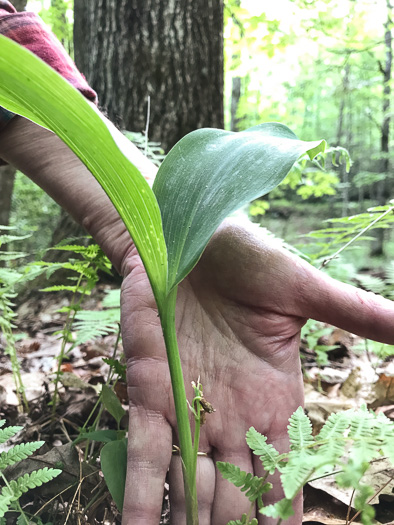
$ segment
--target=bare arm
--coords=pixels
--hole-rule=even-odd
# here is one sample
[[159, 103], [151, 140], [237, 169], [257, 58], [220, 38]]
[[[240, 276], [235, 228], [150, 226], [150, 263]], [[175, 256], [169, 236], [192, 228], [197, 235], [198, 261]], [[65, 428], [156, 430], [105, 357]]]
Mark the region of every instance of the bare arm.
[[[131, 238], [116, 210], [97, 181], [73, 152], [54, 134], [21, 117], [16, 117], [0, 134], [0, 157], [27, 175], [68, 212], [88, 231], [102, 248], [120, 273], [122, 270], [122, 261], [132, 246]], [[146, 157], [105, 118], [101, 115], [121, 149], [136, 166], [148, 181], [153, 182], [157, 169]]]

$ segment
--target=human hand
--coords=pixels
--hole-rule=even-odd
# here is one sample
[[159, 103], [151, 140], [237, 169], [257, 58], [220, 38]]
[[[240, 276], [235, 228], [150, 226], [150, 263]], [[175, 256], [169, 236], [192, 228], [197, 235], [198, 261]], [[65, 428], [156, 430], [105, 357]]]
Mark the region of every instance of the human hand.
[[[261, 463], [251, 452], [245, 441], [245, 433], [252, 425], [280, 451], [288, 451], [287, 430], [288, 418], [303, 401], [303, 389], [298, 350], [300, 330], [308, 317], [334, 324], [355, 333], [384, 342], [394, 342], [393, 307], [391, 302], [353, 287], [336, 282], [262, 236], [228, 221], [219, 228], [196, 268], [179, 287], [177, 307], [177, 332], [188, 398], [194, 397], [190, 383], [200, 376], [205, 398], [217, 409], [201, 429], [200, 450], [208, 455], [198, 457], [197, 485], [200, 525], [224, 525], [231, 519], [239, 519], [243, 512], [248, 512], [250, 504], [244, 494], [221, 477], [215, 467], [216, 461], [228, 461], [247, 471], [262, 475]], [[122, 521], [127, 525], [158, 525], [160, 518], [164, 480], [169, 467], [171, 514], [171, 523], [178, 525], [185, 523], [183, 486], [180, 457], [172, 454], [172, 445], [177, 444], [176, 423], [168, 365], [157, 311], [147, 278], [137, 253], [133, 249], [125, 259], [123, 268], [125, 276], [122, 295], [122, 333], [128, 368], [128, 384], [130, 403], [130, 420], [128, 474]], [[274, 487], [264, 502], [271, 503], [282, 497], [281, 486], [274, 481]], [[294, 525], [301, 523], [302, 502], [300, 496], [296, 504], [296, 514], [287, 523]], [[259, 515], [259, 524], [270, 524], [274, 521]]]

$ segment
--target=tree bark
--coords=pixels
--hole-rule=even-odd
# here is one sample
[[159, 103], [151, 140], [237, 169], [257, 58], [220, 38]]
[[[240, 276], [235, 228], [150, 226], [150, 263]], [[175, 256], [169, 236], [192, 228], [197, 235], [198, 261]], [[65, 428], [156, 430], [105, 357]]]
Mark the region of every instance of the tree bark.
[[[348, 56], [342, 80], [342, 96], [339, 110], [337, 134], [337, 145], [342, 146], [343, 133], [344, 127], [346, 100], [350, 104], [349, 89], [349, 72], [350, 74], [349, 56]], [[339, 168], [340, 177], [342, 181], [342, 216], [348, 216], [349, 194], [349, 178], [346, 169], [346, 165], [342, 163]], [[348, 127], [347, 142], [346, 146], [348, 150], [351, 145], [351, 138], [348, 133], [351, 133], [351, 127], [348, 122]]]
[[[392, 8], [390, 0], [386, 0], [387, 10], [387, 18], [384, 26], [385, 30], [384, 41], [385, 39], [385, 66], [379, 65], [383, 76], [383, 94], [382, 113], [381, 138], [381, 150], [380, 173], [388, 175], [390, 168], [389, 152], [390, 130], [390, 109], [391, 87], [392, 65], [393, 54], [392, 47]], [[376, 256], [380, 256], [384, 255], [384, 251], [385, 229], [376, 229], [376, 239], [373, 244], [371, 251], [371, 255]], [[382, 180], [377, 183], [377, 199], [379, 204], [384, 205], [391, 194], [386, 176]]]
[[75, 0], [74, 46], [76, 63], [91, 85], [98, 93], [100, 103], [110, 118], [122, 128], [141, 132], [146, 128], [147, 112], [147, 97], [150, 96], [149, 139], [161, 142], [163, 149], [167, 151], [188, 132], [201, 127], [223, 127], [223, 0], [95, 0]]
[[[12, 197], [13, 190], [15, 177], [15, 169], [9, 165], [5, 165], [0, 167], [0, 225], [8, 226], [10, 218]], [[6, 248], [4, 246], [2, 249]]]
[[[16, 170], [8, 165], [5, 166], [0, 166], [0, 225], [8, 226], [10, 219], [12, 196]], [[28, 0], [14, 0], [13, 5], [17, 11], [21, 11], [25, 9]], [[3, 249], [7, 249], [6, 245], [1, 248]]]
[[241, 78], [238, 76], [232, 78], [232, 84], [231, 107], [231, 120], [230, 127], [231, 131], [239, 131], [239, 119], [237, 115], [238, 108], [241, 96]]

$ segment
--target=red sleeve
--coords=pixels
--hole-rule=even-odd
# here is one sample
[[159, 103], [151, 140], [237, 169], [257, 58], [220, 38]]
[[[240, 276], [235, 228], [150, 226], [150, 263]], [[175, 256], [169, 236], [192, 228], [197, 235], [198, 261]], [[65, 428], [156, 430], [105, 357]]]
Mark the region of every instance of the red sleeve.
[[[37, 14], [29, 12], [17, 12], [11, 3], [7, 0], [0, 0], [0, 34], [4, 35], [30, 50], [43, 60], [60, 74], [72, 85], [82, 93], [87, 98], [97, 104], [97, 96], [94, 90], [91, 89], [83, 75], [78, 70], [73, 62], [55, 36], [43, 22]], [[4, 128], [9, 121], [14, 117], [14, 114], [8, 111], [0, 106], [0, 129]], [[0, 165], [5, 164], [0, 158]]]
[[[4, 35], [30, 50], [43, 60], [60, 74], [72, 85], [91, 101], [97, 103], [97, 95], [90, 87], [83, 76], [78, 70], [73, 62], [55, 36], [43, 22], [37, 14], [29, 12], [23, 12], [17, 13], [15, 9], [8, 0], [0, 0], [0, 34]], [[3, 118], [0, 111], [0, 127], [6, 123], [9, 119]]]

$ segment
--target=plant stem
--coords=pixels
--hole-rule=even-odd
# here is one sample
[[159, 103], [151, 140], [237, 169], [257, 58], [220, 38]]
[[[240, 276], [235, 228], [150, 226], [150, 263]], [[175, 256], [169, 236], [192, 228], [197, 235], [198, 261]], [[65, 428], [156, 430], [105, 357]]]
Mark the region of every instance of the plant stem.
[[198, 512], [197, 501], [196, 478], [194, 474], [194, 462], [189, 413], [183, 376], [176, 334], [175, 321], [175, 310], [177, 291], [176, 286], [168, 295], [164, 303], [160, 309], [162, 327], [166, 348], [174, 399], [178, 430], [181, 457], [183, 469], [187, 520], [187, 525], [198, 525]]
[[386, 216], [390, 213], [394, 211], [394, 206], [392, 206], [381, 215], [380, 215], [372, 222], [355, 236], [336, 252], [332, 255], [326, 258], [322, 263], [319, 269], [321, 269], [334, 259], [344, 250], [356, 240], [365, 233], [377, 223]]
[[[55, 388], [52, 400], [52, 417], [54, 417], [56, 413], [57, 404], [59, 388], [59, 383], [62, 372], [61, 369], [66, 351], [66, 346], [69, 341], [69, 339], [71, 332], [71, 328], [75, 318], [76, 313], [84, 298], [86, 292], [86, 288], [81, 291], [81, 285], [84, 274], [80, 273], [75, 290], [72, 296], [63, 331], [62, 336], [61, 350], [57, 359], [57, 369], [54, 382], [55, 384]], [[76, 300], [77, 292], [81, 294], [77, 302]]]
[[201, 409], [199, 400], [197, 399], [195, 403], [194, 402], [194, 407], [196, 411], [197, 416], [195, 418], [195, 426], [193, 446], [193, 478], [196, 479], [197, 462], [198, 456], [199, 443], [200, 435], [201, 419], [201, 415], [200, 411]]

